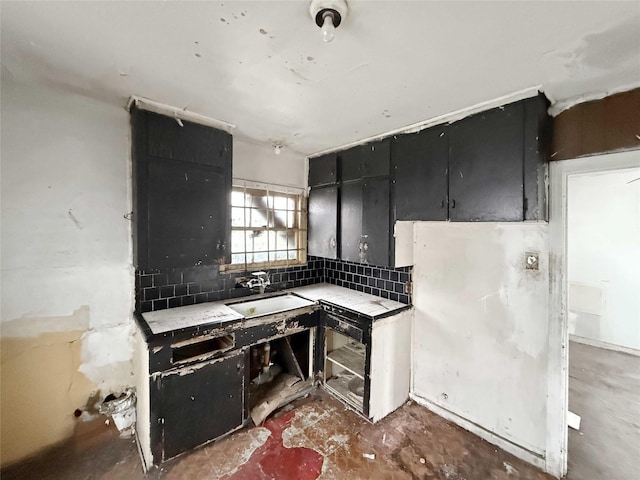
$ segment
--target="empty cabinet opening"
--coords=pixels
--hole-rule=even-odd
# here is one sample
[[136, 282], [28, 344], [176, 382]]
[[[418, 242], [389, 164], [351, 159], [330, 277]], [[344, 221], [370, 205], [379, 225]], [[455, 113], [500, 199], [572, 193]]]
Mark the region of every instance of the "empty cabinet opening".
[[217, 353], [231, 349], [234, 345], [234, 338], [233, 334], [210, 338], [204, 340], [192, 340], [172, 346], [172, 364], [181, 363], [193, 360], [197, 360], [211, 356]]
[[255, 424], [259, 426], [271, 412], [310, 391], [312, 387], [312, 365], [311, 356], [313, 352], [312, 343], [314, 339], [311, 331], [304, 331], [257, 345], [250, 348], [249, 369], [250, 375], [249, 402], [250, 414]]
[[360, 412], [363, 412], [363, 404], [365, 384], [365, 367], [366, 349], [365, 345], [337, 332], [327, 328], [325, 332], [326, 342], [326, 352], [324, 370], [326, 388]]

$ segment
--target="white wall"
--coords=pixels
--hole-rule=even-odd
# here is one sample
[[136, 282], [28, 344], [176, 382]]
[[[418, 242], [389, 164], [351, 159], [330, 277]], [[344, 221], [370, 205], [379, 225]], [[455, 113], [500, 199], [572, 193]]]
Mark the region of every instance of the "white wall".
[[104, 395], [132, 384], [133, 272], [131, 266], [131, 222], [123, 217], [130, 211], [130, 150], [129, 117], [124, 108], [41, 86], [18, 85], [3, 72], [1, 125], [2, 275], [2, 464], [9, 463], [70, 435], [73, 429], [73, 410], [84, 406], [91, 394]]
[[[546, 224], [530, 223], [495, 224], [487, 223], [416, 222], [415, 229], [414, 304], [415, 308], [413, 352], [413, 397], [433, 410], [506, 449], [542, 467], [546, 447], [547, 397], [547, 371], [549, 312], [548, 228]], [[540, 256], [540, 270], [525, 270], [525, 252], [538, 252]]]
[[234, 138], [233, 145], [233, 178], [263, 183], [304, 188], [307, 184], [305, 160], [306, 156], [283, 147], [279, 155], [275, 155], [273, 146], [254, 143]]
[[640, 167], [599, 173], [576, 174], [568, 177], [568, 197], [567, 253], [568, 275], [569, 334], [640, 350], [640, 179]]

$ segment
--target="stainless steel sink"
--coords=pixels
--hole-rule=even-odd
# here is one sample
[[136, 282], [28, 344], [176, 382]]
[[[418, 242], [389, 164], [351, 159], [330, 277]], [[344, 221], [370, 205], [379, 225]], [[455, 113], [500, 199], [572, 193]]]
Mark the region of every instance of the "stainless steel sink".
[[278, 313], [303, 307], [314, 305], [315, 302], [307, 300], [292, 294], [286, 294], [277, 296], [264, 298], [255, 300], [251, 300], [239, 303], [226, 305], [231, 309], [247, 318], [251, 318]]

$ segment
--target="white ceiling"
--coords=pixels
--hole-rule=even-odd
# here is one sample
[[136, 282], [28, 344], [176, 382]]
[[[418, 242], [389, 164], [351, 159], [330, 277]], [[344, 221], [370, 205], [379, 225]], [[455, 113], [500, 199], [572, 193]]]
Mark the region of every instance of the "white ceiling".
[[346, 144], [539, 85], [554, 102], [585, 95], [626, 89], [640, 84], [640, 2], [574, 1], [455, 2], [349, 0], [349, 15], [337, 30], [335, 42], [325, 45], [309, 14], [309, 1], [221, 1], [213, 2], [26, 2], [1, 1], [1, 49], [2, 73], [17, 80], [56, 85], [124, 106], [128, 97], [134, 94], [238, 125], [234, 135], [259, 142], [282, 142], [286, 148], [309, 154]]

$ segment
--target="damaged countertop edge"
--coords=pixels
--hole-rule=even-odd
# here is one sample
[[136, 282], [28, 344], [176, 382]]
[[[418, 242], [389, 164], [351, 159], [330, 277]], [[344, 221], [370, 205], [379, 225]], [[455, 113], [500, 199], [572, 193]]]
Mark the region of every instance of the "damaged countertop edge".
[[[325, 307], [342, 309], [371, 321], [375, 321], [411, 308], [413, 306], [327, 283], [320, 283], [303, 287], [299, 287], [261, 295], [255, 295], [162, 310], [157, 312], [135, 313], [136, 322], [148, 342], [155, 344], [157, 340], [165, 344], [168, 338], [177, 338], [190, 333], [198, 335], [221, 334], [241, 328], [287, 320], [295, 316], [307, 314]], [[231, 310], [228, 306], [288, 294], [292, 294], [313, 302], [313, 305], [299, 307], [284, 311], [247, 318]], [[164, 316], [184, 314], [185, 309], [199, 311], [204, 316], [209, 309], [215, 313], [209, 319], [191, 325], [183, 325], [171, 330], [154, 332], [146, 317], [160, 315]], [[222, 309], [230, 310], [233, 316], [227, 318], [216, 314]]]

